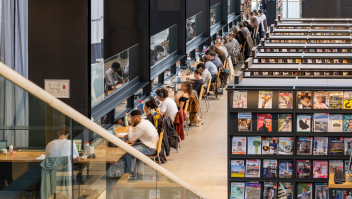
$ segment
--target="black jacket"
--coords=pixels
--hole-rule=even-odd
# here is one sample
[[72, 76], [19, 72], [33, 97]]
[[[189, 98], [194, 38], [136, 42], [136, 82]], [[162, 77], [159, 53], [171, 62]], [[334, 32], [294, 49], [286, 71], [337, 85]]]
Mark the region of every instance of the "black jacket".
[[176, 131], [172, 120], [171, 117], [167, 117], [169, 118], [164, 118], [164, 121], [163, 130], [164, 128], [163, 144], [165, 151], [166, 156], [169, 156], [171, 147], [175, 149], [177, 149], [178, 145], [178, 135]]

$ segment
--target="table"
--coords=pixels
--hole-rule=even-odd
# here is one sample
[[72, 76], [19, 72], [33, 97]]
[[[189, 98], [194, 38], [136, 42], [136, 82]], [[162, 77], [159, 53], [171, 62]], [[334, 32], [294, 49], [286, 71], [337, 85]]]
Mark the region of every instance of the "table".
[[[116, 128], [115, 131], [114, 130], [116, 136], [119, 137], [124, 137], [123, 135], [119, 135], [117, 134], [124, 133], [128, 133], [128, 130], [129, 126], [124, 126], [126, 127], [120, 126]], [[132, 142], [130, 142], [126, 141], [126, 143], [130, 145], [134, 145], [136, 141]], [[131, 128], [134, 130], [135, 128], [136, 127]]]
[[347, 180], [349, 175], [347, 173], [346, 175], [346, 179], [345, 183], [341, 184], [335, 184], [334, 179], [334, 174], [330, 174], [329, 177], [329, 184], [328, 182], [329, 190], [329, 198], [333, 198], [332, 197], [333, 190], [343, 190], [352, 191], [352, 182], [348, 182]]

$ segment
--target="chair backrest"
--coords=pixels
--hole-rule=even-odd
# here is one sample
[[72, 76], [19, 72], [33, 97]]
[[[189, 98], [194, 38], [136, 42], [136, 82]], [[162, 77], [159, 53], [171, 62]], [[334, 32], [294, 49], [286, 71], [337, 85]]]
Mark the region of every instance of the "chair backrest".
[[200, 102], [202, 98], [202, 96], [204, 89], [204, 85], [202, 85], [200, 91], [198, 98], [198, 102]]
[[217, 78], [219, 78], [221, 70], [220, 66], [218, 70]]
[[161, 151], [162, 142], [163, 138], [164, 130], [162, 130], [162, 131], [159, 135], [159, 139], [157, 149], [157, 156]]
[[185, 105], [184, 108], [185, 106], [184, 111], [186, 115], [187, 113], [187, 112], [189, 104], [189, 100], [187, 100]]
[[209, 78], [207, 86], [207, 90], [206, 94], [208, 94], [210, 89], [211, 82], [211, 78]]

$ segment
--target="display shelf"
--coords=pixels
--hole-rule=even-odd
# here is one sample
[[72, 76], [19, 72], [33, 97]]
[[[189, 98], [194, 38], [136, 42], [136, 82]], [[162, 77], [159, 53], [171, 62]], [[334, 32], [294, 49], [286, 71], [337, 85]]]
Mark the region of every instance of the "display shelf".
[[338, 114], [351, 114], [351, 110], [349, 109], [298, 109], [294, 112], [297, 114], [306, 114], [321, 113]]
[[230, 182], [247, 182], [258, 181], [262, 182], [267, 181], [286, 182], [294, 182], [294, 179], [292, 178], [251, 178], [247, 177], [249, 178], [243, 177], [231, 177], [229, 178]]
[[248, 155], [242, 154], [244, 155], [238, 154], [232, 154], [228, 156], [230, 157], [228, 158], [233, 159], [270, 159], [287, 160], [293, 160], [294, 158], [294, 156], [292, 155]]
[[274, 114], [277, 113], [293, 113], [293, 110], [291, 109], [266, 109], [250, 108], [244, 108], [242, 109], [230, 109], [229, 111], [233, 113], [244, 112], [261, 113], [267, 113], [269, 112]]
[[310, 136], [315, 137], [313, 136], [318, 137], [346, 137], [351, 136], [351, 132], [298, 132], [294, 134], [297, 136]]
[[345, 155], [297, 155], [295, 156], [296, 160], [348, 160], [349, 158], [349, 156]]
[[[276, 137], [281, 136], [279, 137], [284, 137], [288, 136], [289, 137], [293, 137], [294, 134], [290, 132], [266, 132], [265, 135], [261, 135], [264, 137]], [[260, 132], [233, 132], [228, 134], [231, 136], [259, 136]]]
[[310, 183], [326, 183], [330, 180], [327, 178], [296, 178], [295, 182], [298, 183], [305, 183], [303, 182]]

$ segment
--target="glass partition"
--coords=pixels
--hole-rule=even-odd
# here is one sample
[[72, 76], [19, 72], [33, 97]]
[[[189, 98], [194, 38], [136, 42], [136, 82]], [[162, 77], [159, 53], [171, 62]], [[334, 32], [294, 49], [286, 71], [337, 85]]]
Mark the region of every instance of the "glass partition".
[[235, 0], [228, 0], [228, 16], [234, 13], [235, 13]]
[[210, 8], [210, 25], [211, 27], [220, 22], [221, 22], [221, 3], [219, 3], [215, 5]]
[[186, 19], [186, 30], [187, 32], [186, 37], [186, 41], [189, 42], [201, 34], [202, 30], [202, 12], [199, 13], [193, 16]]
[[282, 2], [282, 18], [301, 18], [302, 16], [302, 1], [300, 0], [281, 0]]
[[157, 34], [152, 36], [150, 40], [150, 61], [151, 61], [150, 65], [152, 66], [161, 61], [177, 50], [177, 25], [174, 25], [169, 28], [160, 32]]

